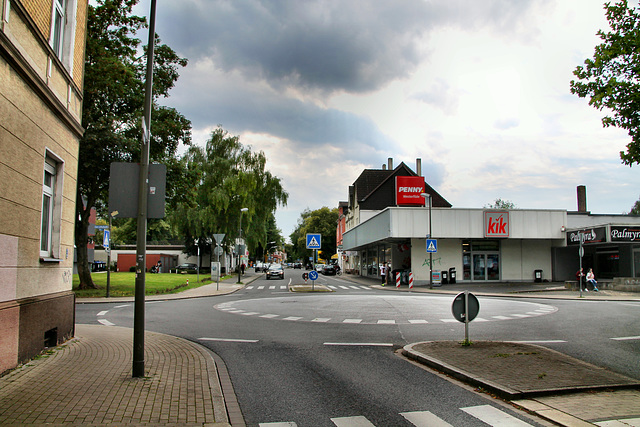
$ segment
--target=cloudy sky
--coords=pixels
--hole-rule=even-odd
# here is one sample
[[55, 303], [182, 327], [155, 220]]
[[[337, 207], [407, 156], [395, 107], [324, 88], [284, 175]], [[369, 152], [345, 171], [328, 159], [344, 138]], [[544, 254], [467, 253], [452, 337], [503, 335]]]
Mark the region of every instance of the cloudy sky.
[[[603, 129], [600, 120], [603, 114], [569, 92], [573, 69], [593, 54], [598, 29], [607, 27], [602, 0], [352, 0], [346, 1], [158, 0], [156, 29], [162, 40], [190, 61], [166, 104], [175, 107], [193, 122], [194, 143], [202, 144], [218, 124], [254, 149], [266, 152], [270, 172], [279, 177], [290, 196], [288, 206], [277, 209], [277, 224], [288, 238], [304, 208], [334, 207], [348, 196], [348, 188], [365, 168], [380, 168], [390, 157], [415, 169], [415, 158], [421, 158], [424, 178], [455, 207], [480, 208], [498, 198], [512, 201], [520, 208], [576, 209], [576, 185], [587, 185], [588, 209], [595, 213], [627, 213], [639, 196], [639, 167], [622, 166], [619, 155], [629, 141], [626, 132], [613, 128]], [[141, 0], [137, 14], [148, 15], [150, 0]]]

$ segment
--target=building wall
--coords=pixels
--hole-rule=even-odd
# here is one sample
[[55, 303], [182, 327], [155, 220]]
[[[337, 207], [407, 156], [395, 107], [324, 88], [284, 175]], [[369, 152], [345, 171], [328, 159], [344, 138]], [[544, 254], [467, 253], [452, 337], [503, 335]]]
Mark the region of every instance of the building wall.
[[[87, 1], [70, 0], [74, 7], [74, 16], [82, 16], [69, 33], [75, 36], [67, 41], [74, 55], [59, 59], [53, 51], [49, 42], [53, 0], [12, 0], [0, 2], [0, 125], [0, 243], [0, 373], [34, 356], [46, 346], [55, 345], [73, 336], [74, 314], [74, 297], [72, 290], [73, 246], [78, 149], [81, 134], [82, 79]], [[45, 159], [48, 155], [55, 159], [57, 167], [51, 253], [43, 257], [40, 251]]]
[[534, 281], [534, 271], [539, 269], [543, 271], [542, 280], [552, 280], [552, 242], [547, 240], [528, 240], [508, 239], [502, 241], [500, 253], [501, 261], [502, 279], [508, 281]]

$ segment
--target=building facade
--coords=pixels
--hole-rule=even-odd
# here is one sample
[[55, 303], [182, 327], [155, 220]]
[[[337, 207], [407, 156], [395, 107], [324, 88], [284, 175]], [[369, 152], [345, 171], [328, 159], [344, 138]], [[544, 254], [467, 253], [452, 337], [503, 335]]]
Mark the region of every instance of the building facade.
[[74, 335], [74, 296], [72, 292], [72, 277], [74, 246], [74, 220], [79, 139], [84, 132], [81, 125], [83, 76], [88, 0], [3, 0], [0, 4], [0, 178], [0, 353], [0, 373], [8, 370], [38, 354], [46, 347], [54, 346]]
[[349, 189], [349, 201], [344, 208], [346, 228], [338, 231], [342, 261], [352, 273], [375, 278], [380, 278], [380, 266], [385, 265], [394, 273], [412, 273], [416, 285], [450, 281], [453, 275], [457, 282], [475, 283], [494, 282], [556, 281], [573, 280], [579, 267], [579, 235], [584, 236], [583, 266], [594, 269], [599, 278], [608, 279], [621, 276], [629, 278], [640, 277], [640, 217], [636, 215], [594, 215], [586, 211], [586, 190], [579, 187], [578, 212], [544, 209], [514, 209], [506, 210], [454, 208], [427, 183], [421, 175], [419, 158], [415, 173], [403, 163], [393, 170], [390, 158], [389, 163], [379, 170], [365, 170]]

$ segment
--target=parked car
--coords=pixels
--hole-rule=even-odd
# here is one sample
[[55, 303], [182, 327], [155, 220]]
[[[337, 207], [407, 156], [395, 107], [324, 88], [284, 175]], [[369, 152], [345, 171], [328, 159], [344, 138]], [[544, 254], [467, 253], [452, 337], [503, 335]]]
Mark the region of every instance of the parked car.
[[267, 280], [271, 278], [277, 278], [284, 279], [284, 270], [281, 264], [272, 264], [268, 269], [266, 273], [266, 278]]
[[257, 262], [254, 267], [255, 272], [263, 271], [264, 265], [262, 262]]
[[315, 269], [318, 273], [322, 273], [322, 271], [325, 265], [323, 264], [317, 264], [315, 265]]
[[302, 269], [302, 263], [297, 262], [299, 263], [294, 263], [293, 266], [294, 269]]
[[182, 274], [191, 273], [196, 273], [198, 269], [198, 268], [197, 264], [193, 263], [184, 263], [179, 265], [176, 269], [178, 273], [184, 273]]
[[335, 265], [330, 264], [328, 265], [324, 265], [324, 267], [322, 271], [322, 274], [327, 275], [335, 275], [337, 271]]

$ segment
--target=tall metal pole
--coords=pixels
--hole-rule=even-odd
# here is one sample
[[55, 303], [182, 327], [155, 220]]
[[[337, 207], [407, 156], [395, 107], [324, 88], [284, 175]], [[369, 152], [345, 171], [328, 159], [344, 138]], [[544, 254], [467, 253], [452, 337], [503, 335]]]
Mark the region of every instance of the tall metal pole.
[[148, 180], [150, 145], [150, 135], [152, 100], [154, 51], [155, 45], [155, 26], [156, 0], [151, 0], [151, 4], [149, 28], [149, 37], [147, 53], [146, 81], [141, 154], [138, 196], [137, 240], [134, 315], [133, 356], [132, 377], [144, 377], [145, 371], [144, 367], [145, 299], [146, 253]]
[[241, 257], [240, 252], [242, 236], [242, 229], [241, 225], [242, 221], [242, 216], [243, 212], [241, 209], [240, 213], [239, 224], [239, 236], [237, 248], [238, 250], [238, 260], [237, 264], [238, 276], [237, 284], [241, 284], [241, 270], [240, 265]]

